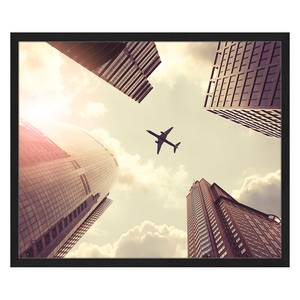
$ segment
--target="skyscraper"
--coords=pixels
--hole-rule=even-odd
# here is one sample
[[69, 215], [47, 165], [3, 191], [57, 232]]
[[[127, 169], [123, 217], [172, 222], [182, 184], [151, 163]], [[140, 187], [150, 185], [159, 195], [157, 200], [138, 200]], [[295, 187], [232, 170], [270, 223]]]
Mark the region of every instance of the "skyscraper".
[[277, 41], [252, 42], [219, 42], [212, 71], [204, 107], [211, 112], [269, 136], [276, 137], [281, 137], [281, 42]]
[[109, 190], [117, 174], [117, 163], [114, 157], [102, 144], [87, 133], [75, 127], [55, 124], [44, 126], [43, 133], [29, 123], [21, 121], [19, 125], [19, 257], [63, 257], [106, 209], [112, 201], [108, 198]]
[[160, 63], [160, 58], [154, 42], [48, 42], [54, 47], [115, 87], [136, 101], [140, 103], [153, 88], [149, 82], [148, 77]]
[[187, 196], [187, 220], [188, 242], [188, 257], [193, 258], [233, 258], [237, 257], [252, 258], [279, 258], [281, 255], [281, 226], [280, 219], [276, 216], [263, 213], [238, 202], [215, 183], [211, 185], [203, 178], [199, 181], [194, 182]]

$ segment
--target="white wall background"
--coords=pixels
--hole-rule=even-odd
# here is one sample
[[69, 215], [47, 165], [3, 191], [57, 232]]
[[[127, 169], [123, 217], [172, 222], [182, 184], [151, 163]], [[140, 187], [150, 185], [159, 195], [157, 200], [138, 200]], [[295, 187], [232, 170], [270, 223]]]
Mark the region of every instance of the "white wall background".
[[[264, 299], [295, 299], [299, 293], [299, 239], [299, 217], [300, 203], [296, 187], [299, 183], [298, 175], [299, 165], [299, 131], [296, 135], [299, 123], [300, 100], [295, 94], [299, 74], [300, 58], [299, 32], [296, 31], [298, 20], [299, 8], [296, 1], [262, 1], [254, 0], [250, 2], [232, 1], [176, 1], [146, 1], [143, 6], [141, 1], [104, 2], [96, 1], [74, 2], [64, 1], [14, 1], [2, 1], [0, 18], [1, 38], [0, 54], [2, 98], [1, 117], [1, 141], [5, 139], [5, 147], [1, 147], [1, 166], [4, 167], [1, 173], [1, 204], [1, 250], [0, 258], [1, 286], [0, 291], [1, 299], [118, 299], [185, 299], [189, 298], [204, 299]], [[222, 268], [140, 269], [104, 269], [97, 268], [59, 269], [35, 268], [13, 269], [9, 267], [10, 244], [9, 227], [9, 154], [9, 141], [10, 137], [9, 120], [10, 52], [9, 33], [16, 31], [36, 31], [47, 32], [74, 31], [96, 32], [113, 31], [166, 31], [226, 32], [291, 31], [291, 169], [291, 268], [247, 268]]]

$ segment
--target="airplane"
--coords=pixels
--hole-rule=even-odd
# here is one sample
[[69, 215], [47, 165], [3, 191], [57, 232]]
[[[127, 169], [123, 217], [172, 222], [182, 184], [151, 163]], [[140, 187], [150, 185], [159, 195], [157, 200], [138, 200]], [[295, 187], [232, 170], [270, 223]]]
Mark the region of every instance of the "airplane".
[[174, 153], [175, 153], [177, 149], [180, 144], [180, 142], [176, 144], [171, 143], [171, 142], [166, 139], [167, 136], [173, 128], [173, 127], [170, 128], [165, 131], [166, 132], [161, 131], [161, 135], [157, 134], [150, 130], [145, 130], [149, 133], [154, 136], [159, 140], [155, 141], [156, 144], [157, 142], [157, 154], [159, 154], [162, 144], [165, 143], [169, 144], [169, 145], [174, 147]]

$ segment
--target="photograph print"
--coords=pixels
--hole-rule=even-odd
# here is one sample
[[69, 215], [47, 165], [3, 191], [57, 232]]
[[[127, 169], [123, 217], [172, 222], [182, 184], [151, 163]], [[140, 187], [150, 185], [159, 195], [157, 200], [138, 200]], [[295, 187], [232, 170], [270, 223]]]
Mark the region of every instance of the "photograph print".
[[288, 107], [289, 34], [264, 34], [132, 34], [11, 33], [12, 97], [12, 141], [11, 266], [275, 266], [289, 266], [289, 248]]

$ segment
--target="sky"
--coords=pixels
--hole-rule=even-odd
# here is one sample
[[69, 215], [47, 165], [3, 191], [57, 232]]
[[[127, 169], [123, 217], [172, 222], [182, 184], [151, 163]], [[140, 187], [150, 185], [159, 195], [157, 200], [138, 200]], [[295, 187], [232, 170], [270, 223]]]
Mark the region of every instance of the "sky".
[[[84, 128], [110, 148], [115, 154], [119, 163], [119, 175], [109, 194], [113, 203], [70, 252], [67, 257], [187, 257], [186, 224], [186, 196], [194, 180], [204, 178], [211, 183], [215, 182], [239, 201], [264, 212], [280, 215], [281, 198], [280, 194], [281, 166], [280, 139], [269, 137], [211, 113], [203, 108], [207, 88], [217, 44], [205, 42], [160, 42], [156, 44], [162, 62], [148, 79], [154, 88], [140, 104], [136, 102], [86, 69], [44, 42], [21, 42], [19, 52], [20, 116], [40, 129], [39, 124], [45, 120], [64, 122]], [[145, 131], [149, 129], [158, 132], [163, 131], [173, 126], [174, 128], [167, 138], [172, 142], [181, 142], [175, 155], [169, 145], [163, 145], [160, 154], [156, 155], [155, 139]]]

